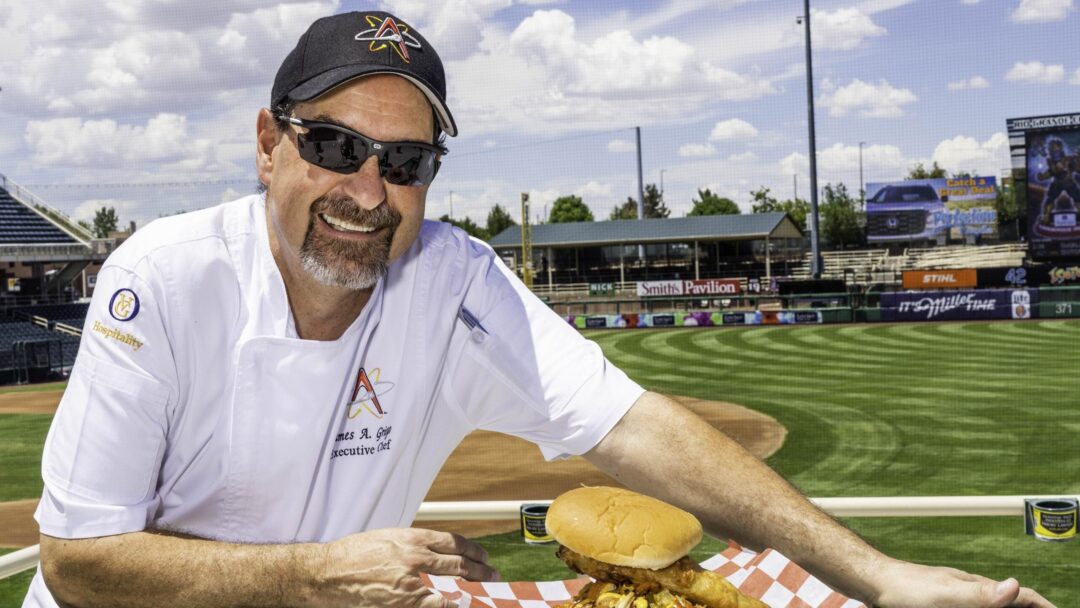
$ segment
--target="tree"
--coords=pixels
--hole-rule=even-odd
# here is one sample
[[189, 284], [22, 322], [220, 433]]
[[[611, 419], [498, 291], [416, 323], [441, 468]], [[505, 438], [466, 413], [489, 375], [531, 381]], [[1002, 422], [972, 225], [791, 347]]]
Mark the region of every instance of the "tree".
[[821, 228], [824, 239], [834, 247], [842, 248], [846, 245], [860, 245], [865, 244], [865, 234], [858, 220], [860, 211], [858, 199], [851, 196], [842, 182], [834, 186], [830, 184], [825, 186], [823, 193], [824, 200], [820, 207], [821, 215]]
[[1009, 224], [1014, 222], [1020, 217], [1026, 215], [1024, 211], [1020, 209], [1017, 198], [1015, 189], [1010, 180], [998, 186], [995, 201], [995, 208], [999, 225]]
[[628, 197], [624, 203], [612, 209], [609, 219], [613, 220], [636, 219], [637, 217], [637, 202], [633, 197]]
[[752, 205], [752, 213], [759, 213], [782, 212], [788, 215], [801, 231], [806, 232], [807, 226], [807, 218], [811, 212], [809, 202], [803, 199], [789, 199], [781, 202], [771, 195], [769, 189], [763, 186], [758, 190], [750, 193], [754, 201]]
[[698, 199], [692, 199], [693, 204], [693, 208], [687, 215], [688, 217], [714, 215], [731, 215], [740, 214], [740, 211], [736, 203], [730, 199], [721, 197], [711, 192], [709, 188], [703, 190], [698, 188]]
[[474, 221], [467, 217], [463, 220], [451, 219], [448, 215], [444, 215], [439, 218], [439, 221], [445, 222], [462, 229], [468, 234], [478, 239], [487, 241], [491, 238], [487, 231], [482, 227], [478, 226]]
[[113, 207], [101, 207], [95, 213], [92, 224], [94, 233], [97, 238], [107, 238], [111, 232], [116, 232], [118, 224], [118, 217]]
[[[671, 210], [666, 207], [658, 188], [655, 184], [647, 184], [644, 189], [644, 214], [646, 219], [668, 218]], [[637, 200], [629, 196], [623, 204], [613, 209], [609, 217], [610, 220], [637, 219]]]
[[590, 222], [595, 220], [591, 211], [578, 196], [570, 195], [557, 198], [554, 202], [550, 213], [549, 220], [550, 223]]
[[489, 211], [486, 222], [486, 230], [490, 238], [493, 238], [508, 228], [518, 225], [501, 205], [497, 204]]
[[917, 163], [912, 167], [909, 168], [909, 172], [905, 179], [909, 180], [938, 179], [948, 177], [944, 168], [940, 167], [935, 160], [930, 169], [925, 168], [922, 162]]

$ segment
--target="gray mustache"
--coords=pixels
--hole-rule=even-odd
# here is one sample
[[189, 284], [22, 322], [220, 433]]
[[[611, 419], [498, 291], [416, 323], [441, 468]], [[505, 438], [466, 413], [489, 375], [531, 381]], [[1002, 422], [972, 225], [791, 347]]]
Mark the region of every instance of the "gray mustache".
[[350, 199], [338, 198], [319, 198], [312, 204], [312, 212], [318, 214], [328, 214], [351, 223], [360, 224], [376, 228], [395, 227], [401, 222], [401, 216], [385, 202], [370, 210], [363, 208]]

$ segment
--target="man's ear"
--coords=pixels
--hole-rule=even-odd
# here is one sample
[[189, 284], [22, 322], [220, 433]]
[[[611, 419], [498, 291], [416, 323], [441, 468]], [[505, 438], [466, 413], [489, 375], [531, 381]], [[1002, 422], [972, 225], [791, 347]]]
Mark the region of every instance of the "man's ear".
[[282, 139], [282, 134], [274, 120], [270, 110], [263, 107], [259, 112], [257, 119], [257, 148], [256, 161], [259, 180], [266, 186], [270, 186], [273, 169], [273, 152]]

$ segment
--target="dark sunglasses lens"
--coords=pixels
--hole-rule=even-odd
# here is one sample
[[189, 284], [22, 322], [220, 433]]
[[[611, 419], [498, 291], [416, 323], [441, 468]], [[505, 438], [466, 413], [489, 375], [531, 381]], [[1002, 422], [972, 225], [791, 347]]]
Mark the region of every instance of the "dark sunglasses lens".
[[354, 137], [340, 131], [325, 127], [312, 127], [305, 133], [298, 136], [300, 156], [305, 160], [322, 168], [341, 173], [350, 173], [358, 170], [363, 159], [367, 158], [367, 149], [365, 144]]
[[391, 145], [387, 149], [382, 161], [383, 177], [388, 183], [405, 186], [418, 186], [430, 184], [433, 180], [437, 171], [437, 159], [434, 151], [409, 145]]

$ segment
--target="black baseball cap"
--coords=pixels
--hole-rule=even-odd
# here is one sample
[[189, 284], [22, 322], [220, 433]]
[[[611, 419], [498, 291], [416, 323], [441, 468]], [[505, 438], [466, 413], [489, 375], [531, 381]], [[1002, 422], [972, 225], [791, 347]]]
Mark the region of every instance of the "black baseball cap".
[[318, 19], [305, 32], [279, 68], [272, 89], [271, 108], [276, 107], [288, 98], [297, 101], [311, 100], [344, 83], [358, 77], [376, 74], [396, 74], [410, 81], [425, 94], [434, 109], [442, 130], [452, 137], [457, 135], [456, 124], [446, 104], [445, 75], [441, 59], [425, 38], [415, 29], [391, 14], [380, 10], [339, 14]]

